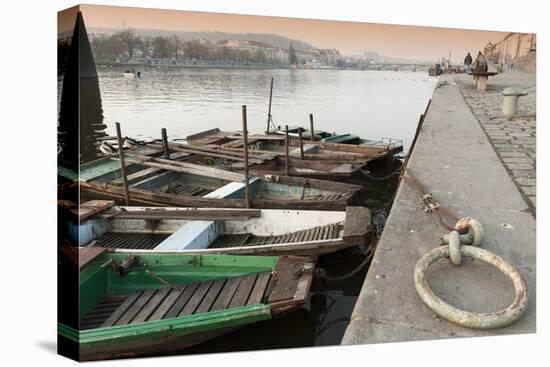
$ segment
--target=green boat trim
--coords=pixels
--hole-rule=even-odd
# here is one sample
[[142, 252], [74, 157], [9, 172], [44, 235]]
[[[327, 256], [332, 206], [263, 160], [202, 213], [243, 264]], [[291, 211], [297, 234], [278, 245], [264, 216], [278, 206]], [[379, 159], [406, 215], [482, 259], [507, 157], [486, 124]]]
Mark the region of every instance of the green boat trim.
[[79, 286], [79, 322], [75, 325], [58, 321], [58, 335], [65, 340], [78, 344], [80, 360], [93, 360], [151, 354], [188, 347], [256, 322], [273, 319], [295, 309], [305, 302], [312, 281], [315, 259], [305, 257], [241, 256], [210, 254], [154, 253], [128, 251], [114, 253], [96, 246], [92, 252], [89, 248], [78, 248], [77, 262], [80, 268]]
[[[271, 256], [242, 256], [199, 254], [199, 255], [179, 253], [162, 254], [148, 253], [102, 253], [80, 270], [80, 317], [84, 316], [105, 294], [116, 295], [128, 295], [145, 290], [156, 289], [167, 285], [150, 275], [150, 271], [165, 281], [179, 285], [239, 276], [254, 273], [258, 273], [272, 270], [277, 262], [278, 258]], [[130, 273], [124, 277], [120, 277], [109, 267], [104, 267], [108, 262], [121, 263], [131, 255], [139, 256], [140, 266], [134, 267]]]
[[78, 172], [72, 169], [59, 164], [58, 163], [57, 170], [57, 174], [69, 180], [73, 181], [77, 181], [79, 176]]
[[58, 322], [58, 333], [63, 336], [79, 343], [81, 348], [89, 348], [107, 345], [113, 345], [170, 336], [178, 336], [204, 332], [211, 330], [247, 324], [265, 320], [271, 319], [271, 305], [257, 304], [223, 310], [166, 319], [132, 324], [98, 328], [80, 331]]

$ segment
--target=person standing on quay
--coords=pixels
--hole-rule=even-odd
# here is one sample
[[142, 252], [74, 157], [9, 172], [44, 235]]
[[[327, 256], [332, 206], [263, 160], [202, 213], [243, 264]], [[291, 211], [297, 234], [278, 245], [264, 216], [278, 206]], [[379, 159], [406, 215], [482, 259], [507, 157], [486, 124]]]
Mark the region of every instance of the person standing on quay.
[[471, 65], [473, 60], [471, 54], [468, 52], [464, 60], [464, 64], [466, 69], [466, 72], [470, 72], [471, 70]]

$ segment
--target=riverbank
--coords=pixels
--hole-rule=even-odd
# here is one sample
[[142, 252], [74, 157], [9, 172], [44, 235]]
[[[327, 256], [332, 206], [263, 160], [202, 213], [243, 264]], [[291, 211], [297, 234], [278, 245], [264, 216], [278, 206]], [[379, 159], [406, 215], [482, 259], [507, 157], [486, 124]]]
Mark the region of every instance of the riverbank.
[[[509, 171], [504, 165], [489, 137], [467, 103], [470, 94], [475, 96], [480, 105], [495, 105], [494, 112], [500, 105], [490, 90], [485, 94], [468, 93], [467, 81], [461, 82], [463, 76], [457, 76], [458, 84], [448, 75], [440, 79], [449, 83], [435, 89], [430, 107], [407, 167], [441, 206], [459, 217], [471, 216], [481, 221], [485, 230], [484, 248], [502, 257], [513, 265], [525, 278], [529, 291], [529, 302], [526, 312], [519, 321], [505, 328], [483, 331], [464, 328], [440, 318], [423, 303], [416, 292], [413, 280], [414, 267], [420, 257], [441, 244], [441, 236], [447, 232], [421, 210], [418, 194], [404, 180], [399, 187], [393, 206], [343, 340], [343, 345], [397, 342], [462, 337], [527, 333], [536, 332], [536, 296], [535, 219]], [[493, 312], [508, 306], [513, 300], [514, 290], [508, 278], [497, 269], [478, 261], [466, 258], [462, 266], [455, 267], [444, 261], [433, 265], [428, 273], [428, 281], [434, 292], [446, 301], [462, 309], [477, 312]], [[515, 85], [513, 80], [506, 81], [506, 74], [502, 74], [500, 84]], [[496, 128], [504, 128], [497, 121]]]

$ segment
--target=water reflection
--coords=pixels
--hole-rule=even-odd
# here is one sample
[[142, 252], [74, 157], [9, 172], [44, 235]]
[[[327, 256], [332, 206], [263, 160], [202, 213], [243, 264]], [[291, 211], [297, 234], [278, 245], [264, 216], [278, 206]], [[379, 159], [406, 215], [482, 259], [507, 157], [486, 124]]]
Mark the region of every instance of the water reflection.
[[59, 110], [58, 137], [62, 150], [60, 154], [60, 158], [75, 168], [79, 162], [83, 163], [97, 158], [101, 155], [98, 150], [98, 140], [107, 135], [104, 131], [106, 126], [103, 122], [103, 112], [97, 72], [82, 16], [80, 11], [76, 18], [75, 26], [68, 52], [67, 61], [64, 70], [60, 105]]
[[216, 127], [227, 130], [238, 130], [241, 126], [241, 104], [247, 104], [249, 128], [252, 132], [261, 133], [265, 130], [268, 105], [270, 78], [274, 77], [272, 116], [276, 125], [309, 125], [309, 113], [314, 113], [315, 127], [331, 132], [352, 133], [365, 137], [392, 137], [403, 139], [406, 147], [412, 139], [420, 115], [424, 110], [433, 90], [434, 84], [424, 73], [406, 72], [317, 70], [229, 69], [151, 67], [143, 68], [141, 79], [122, 78], [123, 67], [99, 67], [98, 71], [107, 131], [111, 136], [115, 134], [114, 121], [120, 121], [125, 135], [158, 138], [162, 127], [166, 127], [170, 138], [183, 138], [190, 134]]

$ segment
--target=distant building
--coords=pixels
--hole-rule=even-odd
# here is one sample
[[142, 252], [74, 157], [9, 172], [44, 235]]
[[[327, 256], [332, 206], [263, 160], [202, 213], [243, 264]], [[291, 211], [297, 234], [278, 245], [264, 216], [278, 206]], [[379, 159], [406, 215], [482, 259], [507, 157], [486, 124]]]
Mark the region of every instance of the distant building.
[[248, 51], [252, 54], [258, 51], [262, 51], [268, 61], [279, 63], [283, 63], [288, 62], [288, 51], [277, 47], [272, 46], [270, 43], [259, 41], [225, 40], [221, 40], [215, 45], [218, 47], [225, 47], [238, 50], [244, 51]]
[[536, 34], [516, 33], [510, 33], [498, 42], [494, 43], [490, 42], [486, 45], [483, 51], [486, 58], [491, 61], [500, 64], [504, 68], [508, 67], [517, 68], [529, 72], [535, 72], [536, 68]]

